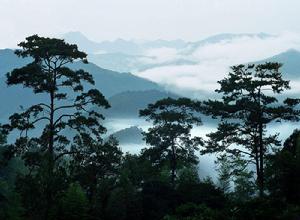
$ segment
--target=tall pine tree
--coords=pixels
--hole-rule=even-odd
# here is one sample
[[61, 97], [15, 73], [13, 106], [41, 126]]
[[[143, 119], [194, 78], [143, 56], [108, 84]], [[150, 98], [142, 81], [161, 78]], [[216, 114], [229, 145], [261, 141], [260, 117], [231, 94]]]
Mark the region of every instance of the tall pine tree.
[[[9, 86], [18, 85], [32, 89], [35, 94], [43, 94], [45, 102], [37, 103], [27, 108], [22, 112], [13, 114], [10, 118], [10, 123], [3, 127], [10, 131], [20, 131], [20, 135], [16, 140], [12, 149], [14, 154], [22, 155], [26, 164], [33, 167], [47, 164], [43, 169], [43, 176], [47, 176], [45, 191], [47, 206], [44, 218], [47, 219], [49, 211], [53, 202], [54, 188], [53, 184], [54, 173], [60, 160], [66, 155], [74, 153], [71, 148], [72, 142], [82, 140], [101, 141], [101, 134], [106, 131], [99, 121], [104, 117], [95, 111], [90, 110], [93, 105], [101, 107], [108, 108], [109, 104], [99, 90], [95, 89], [84, 90], [84, 85], [95, 85], [91, 74], [82, 70], [73, 70], [68, 66], [75, 61], [82, 61], [87, 64], [86, 53], [79, 51], [76, 45], [69, 44], [60, 39], [40, 37], [37, 34], [29, 37], [18, 45], [22, 49], [16, 50], [16, 54], [21, 57], [32, 57], [32, 62], [25, 66], [14, 70], [7, 74], [7, 83]], [[35, 133], [29, 132], [35, 129]]]
[[272, 147], [281, 145], [277, 134], [272, 135], [267, 133], [267, 126], [274, 122], [280, 122], [283, 120], [298, 120], [299, 112], [293, 108], [299, 103], [299, 100], [293, 99], [287, 99], [281, 104], [275, 96], [290, 88], [289, 81], [283, 79], [280, 70], [281, 64], [277, 63], [266, 63], [257, 65], [244, 65], [232, 66], [229, 76], [218, 82], [221, 88], [215, 91], [223, 95], [220, 100], [209, 100], [203, 103], [203, 112], [207, 114], [221, 119], [216, 132], [208, 134], [209, 139], [202, 153], [224, 153], [231, 157], [242, 158], [246, 161], [245, 170], [249, 164], [255, 164], [257, 181], [261, 197], [264, 192], [264, 178], [265, 157], [267, 153], [271, 151]]
[[143, 155], [149, 155], [150, 159], [155, 163], [161, 164], [167, 164], [171, 171], [171, 183], [174, 185], [176, 177], [176, 172], [180, 164], [187, 165], [197, 164], [198, 160], [194, 153], [202, 143], [202, 139], [198, 137], [191, 137], [191, 129], [195, 126], [202, 125], [201, 119], [196, 111], [199, 105], [198, 103], [186, 98], [172, 99], [171, 97], [157, 101], [156, 103], [148, 105], [146, 109], [140, 111], [140, 115], [153, 123], [153, 127], [149, 128], [147, 132], [144, 133], [146, 142], [153, 147], [145, 151]]

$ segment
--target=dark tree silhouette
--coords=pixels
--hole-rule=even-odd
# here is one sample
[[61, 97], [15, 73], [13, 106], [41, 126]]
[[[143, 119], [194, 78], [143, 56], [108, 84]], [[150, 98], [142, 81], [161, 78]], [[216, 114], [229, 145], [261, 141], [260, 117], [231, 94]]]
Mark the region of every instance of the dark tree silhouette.
[[76, 142], [72, 147], [72, 151], [77, 152], [76, 154], [72, 154], [70, 165], [70, 171], [72, 176], [86, 189], [88, 196], [90, 200], [94, 200], [96, 195], [96, 191], [100, 181], [109, 178], [116, 178], [118, 174], [121, 165], [122, 155], [122, 151], [119, 149], [117, 140], [110, 138], [102, 144], [95, 141], [91, 142], [89, 139], [87, 142]]
[[176, 177], [176, 171], [180, 162], [186, 164], [196, 164], [198, 160], [194, 153], [195, 150], [197, 150], [199, 145], [202, 144], [202, 139], [198, 137], [191, 137], [191, 130], [194, 125], [202, 125], [201, 120], [196, 111], [199, 105], [198, 103], [186, 98], [172, 99], [171, 97], [157, 101], [156, 103], [148, 105], [148, 108], [140, 111], [140, 116], [145, 117], [147, 121], [151, 121], [154, 126], [148, 129], [148, 132], [144, 133], [146, 142], [154, 147], [147, 150], [143, 153], [150, 156], [155, 163], [163, 163], [164, 161], [168, 161], [171, 172], [171, 182], [173, 185]]
[[268, 188], [272, 195], [273, 196], [281, 199], [290, 203], [299, 204], [300, 200], [300, 188], [299, 190], [300, 182], [300, 130], [295, 130], [286, 140], [282, 149], [275, 154], [268, 157], [267, 170], [266, 168], [267, 180]]
[[[34, 93], [46, 96], [45, 101], [31, 106], [20, 113], [16, 113], [10, 116], [10, 124], [3, 126], [10, 131], [16, 130], [20, 132], [20, 137], [16, 139], [13, 149], [14, 153], [23, 155], [28, 164], [33, 163], [37, 166], [36, 156], [46, 158], [49, 182], [49, 186], [46, 186], [47, 190], [48, 206], [50, 206], [52, 201], [52, 193], [50, 183], [56, 163], [66, 155], [74, 153], [69, 149], [73, 139], [77, 141], [83, 139], [87, 142], [87, 139], [101, 141], [101, 134], [105, 132], [105, 128], [100, 124], [100, 120], [105, 118], [102, 115], [94, 111], [89, 110], [92, 105], [106, 108], [110, 107], [104, 96], [96, 89], [92, 89], [85, 91], [83, 85], [94, 84], [92, 75], [82, 70], [73, 70], [67, 65], [80, 60], [87, 64], [86, 55], [84, 52], [79, 51], [76, 45], [69, 44], [60, 39], [39, 37], [38, 35], [34, 35], [27, 38], [18, 45], [22, 48], [14, 53], [21, 57], [30, 57], [34, 60], [24, 67], [14, 70], [7, 74], [7, 84], [10, 86], [19, 84], [32, 89]], [[31, 136], [29, 132], [34, 129], [42, 131], [40, 135], [35, 137]], [[70, 135], [66, 135], [66, 131], [72, 131]]]
[[232, 158], [237, 157], [242, 158], [246, 161], [244, 169], [250, 164], [254, 164], [256, 168], [257, 180], [261, 196], [264, 190], [264, 177], [265, 155], [270, 151], [272, 146], [279, 146], [278, 134], [272, 135], [267, 134], [267, 125], [273, 122], [279, 122], [283, 120], [298, 120], [299, 112], [293, 108], [298, 104], [300, 100], [294, 99], [286, 99], [283, 105], [279, 103], [275, 95], [280, 93], [289, 88], [289, 81], [284, 80], [280, 71], [281, 64], [277, 63], [267, 63], [256, 65], [246, 65], [232, 66], [229, 76], [218, 82], [221, 88], [215, 91], [222, 94], [221, 100], [208, 100], [203, 104], [204, 113], [221, 118], [217, 131], [213, 132], [208, 135], [209, 139], [206, 145], [206, 149], [201, 153], [211, 153], [220, 152], [224, 153]]

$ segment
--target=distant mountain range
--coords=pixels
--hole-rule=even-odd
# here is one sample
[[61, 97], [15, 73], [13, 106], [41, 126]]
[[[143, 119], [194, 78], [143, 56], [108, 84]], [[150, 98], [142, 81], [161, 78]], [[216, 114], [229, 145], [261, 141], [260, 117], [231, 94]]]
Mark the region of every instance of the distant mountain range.
[[[158, 64], [149, 62], [156, 58], [146, 54], [150, 50], [161, 48], [170, 48], [178, 50], [185, 48], [189, 43], [182, 40], [162, 40], [160, 39], [151, 41], [143, 40], [145, 41], [131, 40], [117, 39], [112, 41], [108, 41], [96, 42], [89, 39], [80, 32], [70, 32], [61, 36], [68, 42], [77, 44], [79, 48], [87, 52], [89, 60], [97, 65], [102, 67], [108, 69], [120, 72], [126, 72], [139, 71], [154, 67]], [[179, 60], [175, 63], [183, 63], [185, 60]], [[145, 63], [146, 59], [148, 61]]]
[[[160, 47], [179, 50], [181, 55], [186, 53], [207, 44], [227, 41], [244, 37], [253, 37], [261, 39], [271, 38], [275, 36], [262, 33], [258, 34], [223, 34], [217, 35], [195, 42], [186, 42], [181, 40], [169, 41], [164, 40], [148, 41], [132, 41], [124, 40], [106, 41], [98, 43], [90, 40], [78, 32], [73, 32], [65, 35], [66, 40], [79, 45], [82, 50], [89, 52], [89, 58], [92, 62], [86, 65], [79, 62], [72, 64], [70, 68], [77, 69], [83, 69], [93, 74], [96, 83], [96, 87], [107, 97], [112, 104], [112, 108], [104, 114], [110, 117], [114, 117], [118, 115], [126, 116], [137, 116], [138, 110], [159, 99], [169, 96], [176, 97], [176, 95], [166, 92], [163, 86], [132, 74], [128, 72], [133, 69], [141, 71], [157, 67], [187, 65], [196, 65], [198, 61], [194, 60], [188, 59], [188, 55], [171, 59], [168, 61], [152, 63], [143, 62], [143, 59], [156, 59], [148, 55], [141, 55], [140, 52], [145, 52], [146, 50]], [[2, 103], [0, 110], [0, 117], [8, 114], [17, 110], [21, 105], [26, 106], [36, 103], [36, 99], [41, 102], [44, 98], [42, 95], [34, 96], [30, 89], [25, 89], [19, 86], [7, 87], [5, 83], [5, 74], [13, 69], [26, 65], [31, 59], [26, 59], [18, 58], [11, 49], [0, 50], [0, 99]], [[254, 63], [273, 62], [279, 62], [284, 64], [282, 70], [284, 76], [288, 79], [293, 79], [300, 78], [300, 52], [292, 49], [266, 59]], [[186, 95], [185, 91], [172, 88], [172, 91], [178, 92], [178, 94]], [[119, 70], [115, 71], [109, 70], [109, 68]], [[99, 54], [99, 51], [105, 52]], [[127, 72], [123, 72], [124, 68]], [[197, 97], [202, 97], [198, 94]]]
[[[93, 75], [95, 82], [95, 86], [108, 98], [119, 93], [127, 91], [138, 91], [153, 90], [164, 91], [163, 87], [155, 83], [145, 79], [136, 76], [129, 73], [121, 73], [101, 68], [96, 65], [92, 63], [84, 64], [80, 62], [77, 62], [73, 64], [72, 63], [71, 68], [76, 69], [83, 69], [87, 71]], [[42, 95], [34, 95], [30, 89], [27, 89], [20, 86], [15, 86], [7, 87], [5, 74], [15, 68], [17, 68], [27, 64], [31, 59], [26, 59], [18, 58], [15, 54], [14, 56], [13, 50], [5, 49], [7, 50], [0, 50], [0, 67], [1, 65], [0, 74], [0, 101], [1, 99], [0, 117], [9, 114], [18, 110], [20, 106], [28, 106], [38, 101], [40, 102], [46, 98]]]
[[150, 41], [143, 41], [131, 40], [117, 39], [112, 41], [108, 41], [96, 42], [89, 39], [80, 32], [70, 32], [61, 36], [68, 42], [77, 44], [83, 50], [90, 54], [93, 53], [99, 54], [100, 53], [109, 53], [113, 54], [120, 53], [125, 53], [129, 55], [141, 55], [147, 49], [152, 48], [156, 48], [165, 47], [174, 48], [178, 49], [186, 47], [187, 42], [179, 39], [177, 40], [161, 40], [161, 39]]
[[[115, 71], [122, 72], [134, 72], [145, 71], [145, 70], [153, 68], [166, 66], [173, 65], [179, 66], [180, 65], [190, 65], [197, 64], [197, 62], [186, 59], [180, 58], [173, 60], [161, 62], [155, 62], [153, 61], [157, 58], [154, 57], [142, 55], [130, 55], [122, 53], [106, 53], [102, 54], [90, 54], [89, 56], [89, 60], [104, 68], [111, 69]], [[152, 61], [150, 62], [145, 61], [145, 60]]]
[[247, 38], [245, 37], [252, 38], [264, 39], [268, 38], [273, 37], [275, 36], [265, 33], [243, 33], [239, 34], [225, 33], [221, 33], [223, 34], [219, 34], [211, 36], [199, 41], [193, 42], [188, 43], [186, 49], [184, 50], [184, 54], [189, 54], [193, 53], [196, 49], [202, 46], [209, 44], [214, 44], [222, 42], [228, 42], [236, 39], [243, 38]]
[[84, 35], [80, 32], [69, 32], [61, 36], [63, 38], [68, 42], [77, 44], [83, 50], [89, 53], [89, 54], [94, 53], [98, 54], [103, 53], [113, 54], [120, 53], [131, 55], [142, 55], [145, 50], [149, 49], [167, 47], [165, 48], [183, 49], [187, 48], [191, 49], [208, 44], [218, 43], [224, 41], [228, 41], [244, 37], [265, 39], [275, 36], [265, 33], [243, 33], [239, 34], [225, 33], [210, 36], [201, 40], [193, 42], [188, 42], [180, 39], [174, 40], [164, 40], [160, 39], [154, 40], [130, 40], [118, 39], [111, 41], [105, 41], [99, 42], [93, 41], [89, 39]]
[[[62, 36], [67, 42], [76, 43], [84, 51], [88, 52], [90, 61], [103, 68], [104, 68], [120, 72], [140, 72], [149, 69], [165, 66], [176, 66], [197, 64], [200, 61], [184, 58], [190, 56], [200, 47], [210, 44], [216, 44], [222, 42], [228, 42], [242, 38], [253, 38], [264, 39], [274, 37], [273, 35], [264, 33], [250, 34], [252, 33], [237, 34], [225, 33], [211, 36], [201, 40], [193, 42], [189, 42], [181, 40], [159, 40], [147, 41], [127, 40], [119, 39], [112, 41], [107, 41], [97, 42], [90, 40], [80, 32], [70, 32]], [[151, 55], [152, 51], [163, 48], [172, 49], [177, 51], [179, 57], [165, 61], [159, 59], [155, 56]], [[158, 50], [157, 55], [161, 55]]]

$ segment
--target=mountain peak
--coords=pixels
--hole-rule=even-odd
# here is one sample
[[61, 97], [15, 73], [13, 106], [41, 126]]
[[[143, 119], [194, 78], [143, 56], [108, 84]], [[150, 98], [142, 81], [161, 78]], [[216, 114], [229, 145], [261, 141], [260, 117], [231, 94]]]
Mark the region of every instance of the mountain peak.
[[300, 51], [295, 49], [290, 49], [286, 51], [278, 54], [276, 55], [260, 61], [255, 62], [256, 64], [268, 62], [278, 62], [283, 64], [282, 71], [284, 76], [288, 77], [288, 79], [290, 79], [299, 78], [300, 72]]
[[[290, 48], [292, 49], [289, 49], [286, 51], [278, 55], [298, 55], [299, 56], [300, 55], [300, 51], [296, 49]], [[277, 54], [276, 56], [278, 56]]]
[[62, 38], [66, 40], [66, 42], [73, 44], [77, 44], [80, 49], [83, 50], [88, 53], [94, 53], [98, 51], [100, 47], [98, 43], [93, 41], [89, 39], [85, 35], [78, 31], [72, 31], [74, 32], [69, 32], [65, 34], [64, 34]]
[[266, 59], [267, 60], [272, 60], [276, 61], [277, 60], [283, 63], [288, 63], [292, 61], [299, 62], [300, 64], [300, 51], [292, 48], [288, 50], [279, 54], [278, 54]]
[[68, 32], [63, 35], [63, 38], [72, 38], [83, 39], [88, 40], [88, 39], [85, 35], [78, 31], [70, 31], [72, 32]]

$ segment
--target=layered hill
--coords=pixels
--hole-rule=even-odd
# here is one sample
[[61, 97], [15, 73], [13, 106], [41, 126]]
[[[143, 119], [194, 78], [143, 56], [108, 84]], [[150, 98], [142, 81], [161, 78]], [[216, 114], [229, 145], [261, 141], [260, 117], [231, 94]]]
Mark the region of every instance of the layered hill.
[[128, 91], [117, 94], [109, 98], [108, 100], [111, 106], [111, 108], [106, 110], [104, 110], [104, 115], [107, 117], [123, 117], [125, 118], [138, 117], [139, 113], [139, 110], [146, 108], [148, 104], [154, 103], [155, 102], [161, 99], [170, 97], [172, 98], [176, 98], [180, 97], [176, 95], [175, 94], [163, 91], [153, 90], [148, 90], [146, 91]]
[[293, 79], [300, 78], [300, 51], [293, 49], [291, 49], [287, 51], [276, 55], [266, 59], [259, 61], [255, 62], [256, 64], [260, 63], [271, 62], [278, 62], [283, 64], [282, 68], [281, 70], [285, 77], [286, 77], [289, 79]]
[[[31, 90], [24, 88], [21, 86], [15, 86], [7, 87], [5, 82], [6, 78], [5, 74], [10, 71], [14, 69], [25, 65], [30, 62], [30, 59], [25, 59], [17, 57], [12, 50], [7, 49], [5, 50], [0, 50], [0, 99], [1, 101], [0, 116], [7, 115], [18, 110], [22, 106], [30, 106], [31, 104], [39, 102], [44, 100], [46, 98], [42, 95], [37, 95], [33, 94]], [[107, 98], [126, 91], [135, 91], [158, 90], [164, 90], [161, 86], [155, 83], [145, 79], [136, 76], [129, 73], [121, 73], [104, 69], [92, 63], [86, 64], [81, 63], [83, 62], [77, 62], [69, 66], [73, 69], [82, 69], [92, 74], [94, 78], [95, 82], [95, 87], [101, 91]]]

